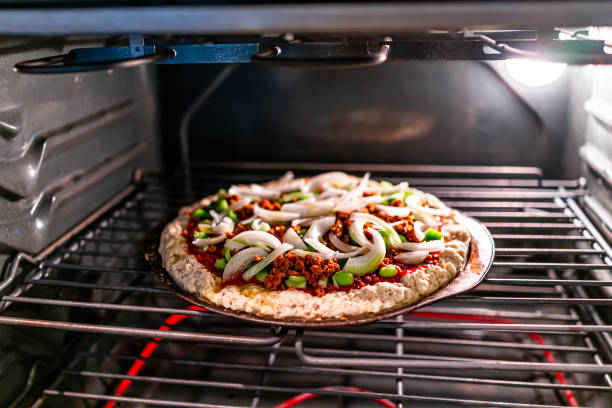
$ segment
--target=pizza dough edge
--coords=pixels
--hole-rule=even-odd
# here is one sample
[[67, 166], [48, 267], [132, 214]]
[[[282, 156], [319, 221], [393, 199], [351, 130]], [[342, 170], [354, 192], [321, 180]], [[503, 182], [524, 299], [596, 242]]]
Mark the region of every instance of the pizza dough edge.
[[[181, 208], [179, 216], [167, 225], [162, 232], [159, 249], [165, 268], [179, 286], [185, 291], [214, 304], [233, 310], [279, 319], [287, 318], [313, 320], [358, 316], [392, 310], [414, 303], [444, 286], [453, 278], [462, 267], [468, 251], [470, 236], [466, 228], [455, 219], [457, 213], [454, 209], [448, 217], [442, 217], [444, 232], [451, 240], [445, 243], [445, 248], [441, 251], [439, 264], [429, 266], [410, 274], [405, 275], [399, 283], [381, 282], [345, 292], [334, 292], [318, 297], [297, 290], [269, 291], [255, 285], [242, 289], [236, 286], [229, 286], [219, 290], [220, 278], [200, 264], [194, 256], [186, 253], [186, 245], [182, 232], [189, 220], [188, 213], [215, 200], [216, 196], [203, 199], [189, 206]], [[434, 203], [438, 198], [429, 194], [425, 194]]]

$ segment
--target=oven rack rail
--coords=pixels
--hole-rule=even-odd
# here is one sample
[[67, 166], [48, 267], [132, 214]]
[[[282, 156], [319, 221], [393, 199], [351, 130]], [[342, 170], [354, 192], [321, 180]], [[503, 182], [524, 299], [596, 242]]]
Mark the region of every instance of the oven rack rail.
[[[488, 168], [442, 167], [434, 169], [405, 166], [378, 169], [386, 180], [410, 179], [416, 187], [435, 193], [446, 202], [483, 221], [492, 231], [498, 249], [490, 277], [476, 290], [422, 310], [443, 315], [457, 313], [482, 319], [472, 323], [421, 318], [408, 315], [367, 325], [364, 333], [352, 329], [323, 332], [249, 326], [208, 312], [187, 309], [155, 281], [143, 261], [138, 247], [148, 229], [171, 218], [181, 205], [193, 201], [193, 190], [201, 197], [241, 178], [246, 182], [264, 181], [283, 167], [272, 166], [253, 169], [245, 176], [245, 169], [227, 163], [188, 182], [185, 179], [166, 180], [150, 175], [129, 188], [44, 253], [44, 257], [17, 256], [15, 270], [33, 265], [32, 272], [12, 292], [1, 298], [0, 324], [94, 333], [100, 338], [128, 338], [135, 342], [152, 339], [169, 343], [202, 342], [208, 346], [236, 349], [249, 345], [268, 356], [266, 365], [246, 364], [246, 369], [262, 374], [258, 384], [230, 383], [169, 377], [131, 375], [66, 368], [53, 386], [46, 389], [43, 398], [69, 398], [151, 404], [141, 397], [63, 390], [59, 387], [64, 377], [77, 376], [109, 381], [131, 380], [253, 392], [252, 406], [258, 406], [261, 394], [306, 392], [360, 398], [387, 398], [393, 401], [420, 401], [468, 405], [521, 407], [527, 404], [405, 394], [403, 382], [413, 380], [553, 390], [561, 405], [568, 404], [567, 390], [608, 394], [612, 391], [610, 356], [612, 352], [611, 325], [601, 316], [612, 304], [607, 296], [592, 297], [588, 291], [608, 288], [612, 282], [591, 277], [590, 270], [612, 270], [611, 248], [578, 204], [585, 191], [580, 181], [541, 181], [536, 168]], [[266, 385], [270, 372], [306, 370], [337, 375], [389, 377], [396, 382], [395, 393], [360, 393], [341, 389], [324, 390]], [[473, 346], [495, 351], [552, 352], [561, 358], [556, 362], [502, 360], [497, 358], [450, 357], [405, 352], [404, 348], [411, 344], [444, 345], [450, 347]], [[28, 318], [11, 315], [15, 306], [78, 309], [107, 314], [96, 323]], [[120, 325], [111, 319], [121, 312], [149, 316], [183, 315], [198, 319], [198, 323], [186, 329], [157, 329], [142, 320]], [[343, 340], [374, 340], [396, 345], [391, 352], [313, 347], [311, 343], [322, 336]], [[549, 377], [561, 372], [574, 379], [565, 384], [539, 381], [521, 381], [495, 378], [494, 372], [540, 373]], [[79, 293], [102, 293], [96, 300], [29, 296], [35, 287], [68, 288]], [[473, 340], [434, 334], [475, 332], [512, 335], [514, 341]], [[298, 357], [293, 367], [277, 367], [274, 363], [278, 353]], [[204, 404], [157, 399], [157, 406], [208, 406]], [[105, 266], [84, 259], [124, 260], [130, 266]], [[181, 363], [236, 368], [241, 364], [195, 361]], [[525, 336], [536, 333], [549, 339], [547, 345], [525, 341]], [[138, 360], [138, 356], [117, 356], [109, 352], [96, 357], [114, 360]], [[589, 373], [599, 378], [598, 383], [581, 381], [578, 373]], [[571, 261], [547, 261], [547, 257], [569, 256], [576, 258]], [[161, 305], [149, 305], [141, 299], [144, 295], [161, 301]], [[299, 172], [316, 172], [319, 168], [296, 165]], [[563, 344], [566, 335], [578, 340], [580, 345]], [[544, 257], [544, 261], [512, 260], [532, 256]], [[580, 362], [565, 361], [570, 354], [583, 357]], [[75, 361], [95, 354], [80, 351]], [[120, 250], [99, 250], [106, 245]], [[71, 278], [53, 278], [58, 273]], [[533, 406], [558, 406], [550, 403]], [[347, 170], [359, 171], [358, 165]], [[200, 330], [211, 325], [214, 330]], [[436, 369], [448, 371], [443, 376]], [[228, 331], [228, 324], [237, 328]]]

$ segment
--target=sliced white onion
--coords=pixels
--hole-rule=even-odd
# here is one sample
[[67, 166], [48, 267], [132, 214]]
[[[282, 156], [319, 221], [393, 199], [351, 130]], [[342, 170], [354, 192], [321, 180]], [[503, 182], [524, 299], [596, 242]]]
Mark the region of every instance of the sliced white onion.
[[301, 191], [306, 183], [304, 179], [300, 178], [300, 179], [288, 181], [282, 183], [274, 182], [264, 187], [270, 190], [275, 191], [279, 193], [283, 193], [296, 190], [300, 190]]
[[379, 264], [383, 260], [386, 253], [386, 248], [385, 243], [381, 235], [373, 229], [371, 228], [367, 230], [372, 234], [373, 241], [368, 252], [363, 255], [349, 258], [342, 270], [353, 274], [354, 275], [364, 275], [373, 272], [378, 269]]
[[274, 235], [267, 232], [259, 231], [245, 231], [238, 234], [234, 237], [226, 242], [225, 246], [231, 250], [239, 250], [249, 245], [259, 244], [263, 244], [269, 247], [274, 249], [280, 246], [281, 243]]
[[398, 200], [403, 201], [404, 199], [404, 193], [402, 192], [398, 192], [400, 193], [394, 193], [389, 195], [383, 196], [381, 201]]
[[354, 213], [350, 215], [352, 220], [362, 219], [373, 224], [375, 226], [383, 230], [388, 234], [390, 243], [392, 247], [396, 248], [401, 244], [401, 240], [398, 234], [393, 227], [386, 222], [379, 218], [370, 214], [364, 213]]
[[355, 189], [351, 191], [351, 195], [354, 197], [361, 197], [367, 186], [369, 181], [370, 176], [370, 172], [366, 172], [364, 176], [361, 180], [359, 184]]
[[415, 231], [415, 236], [419, 242], [423, 241], [425, 233], [427, 229], [427, 227], [423, 222], [419, 221], [415, 221], [413, 225], [414, 233]]
[[396, 216], [405, 217], [409, 216], [412, 212], [411, 208], [405, 207], [398, 207], [390, 206], [378, 205], [375, 207], [381, 211], [383, 211], [386, 215], [391, 216]]
[[277, 180], [280, 184], [281, 183], [287, 182], [294, 179], [294, 173], [290, 170], [289, 170], [282, 176]]
[[316, 190], [318, 187], [326, 185], [332, 185], [338, 187], [342, 187], [347, 185], [351, 183], [351, 178], [346, 173], [340, 172], [328, 172], [316, 176], [310, 179], [305, 185], [304, 190], [310, 192]]
[[243, 274], [243, 279], [248, 281], [250, 279], [267, 266], [272, 263], [275, 259], [293, 248], [293, 246], [287, 243], [283, 243], [269, 254], [262, 260], [247, 270]]
[[220, 214], [218, 213], [214, 210], [210, 210], [209, 213], [211, 216], [213, 220], [213, 225], [218, 224], [224, 218], [224, 214]]
[[358, 249], [358, 247], [351, 245], [348, 244], [344, 242], [332, 232], [330, 232], [328, 236], [331, 243], [339, 250], [345, 252], [349, 252], [354, 251]]
[[199, 247], [203, 247], [216, 244], [221, 242], [225, 240], [226, 238], [225, 234], [219, 236], [210, 238], [203, 238], [197, 239], [192, 242], [192, 244]]
[[281, 211], [292, 212], [298, 213], [302, 217], [313, 217], [328, 214], [332, 211], [335, 205], [332, 201], [316, 201], [313, 199], [308, 199], [306, 200], [302, 200], [297, 202], [284, 204], [281, 208]]
[[450, 208], [447, 207], [439, 198], [434, 195], [430, 194], [425, 194], [426, 199], [429, 205], [433, 204], [435, 208], [442, 210], [447, 210], [450, 214]]
[[371, 203], [377, 203], [384, 200], [385, 198], [378, 196], [370, 196], [357, 199], [352, 199], [338, 204], [334, 210], [334, 211], [339, 212], [351, 212], [362, 208]]
[[222, 282], [225, 282], [233, 278], [241, 273], [245, 269], [248, 264], [254, 260], [255, 256], [263, 256], [268, 255], [264, 248], [254, 247], [245, 249], [233, 255], [228, 263], [224, 269], [222, 278]]
[[320, 200], [327, 199], [331, 199], [332, 201], [336, 201], [338, 202], [345, 198], [350, 194], [348, 190], [330, 187], [326, 189], [320, 194], [316, 197]]
[[311, 238], [317, 240], [324, 234], [334, 225], [336, 218], [335, 216], [326, 216], [328, 217], [323, 217], [313, 222], [307, 232], [304, 238]]
[[241, 224], [247, 224], [255, 220], [258, 217], [255, 215], [252, 216], [246, 219], [240, 221]]
[[253, 197], [242, 197], [233, 204], [232, 204], [228, 207], [232, 210], [238, 210], [244, 207], [253, 201]]
[[355, 219], [349, 228], [350, 235], [354, 241], [358, 243], [362, 247], [370, 248], [372, 245], [370, 241], [366, 238], [363, 230], [365, 223], [365, 219]]
[[263, 209], [256, 204], [254, 206], [254, 213], [266, 221], [272, 222], [285, 221], [289, 221], [297, 218], [300, 216], [299, 213], [279, 211], [275, 211], [267, 210]]
[[293, 251], [297, 256], [302, 258], [308, 255], [310, 255], [314, 257], [318, 256], [320, 257], [324, 257], [324, 255], [320, 253], [316, 252], [299, 249], [294, 249]]
[[417, 265], [422, 263], [426, 258], [428, 254], [428, 251], [416, 251], [412, 252], [404, 252], [400, 254], [395, 256], [394, 259], [404, 264], [413, 265]]
[[232, 220], [227, 217], [225, 217], [222, 222], [221, 222], [215, 226], [214, 227], [214, 232], [217, 234], [224, 234], [227, 232], [232, 232], [234, 228], [234, 224], [233, 220]]
[[328, 247], [316, 239], [312, 238], [304, 238], [304, 241], [319, 252], [320, 253], [326, 258], [334, 258], [337, 252], [333, 250]]
[[255, 231], [259, 231], [259, 227], [261, 222], [261, 219], [259, 218], [255, 218], [252, 223], [251, 225], [251, 229]]
[[439, 204], [443, 206], [440, 208], [434, 208], [422, 206], [419, 202], [420, 198], [417, 194], [406, 197], [406, 205], [410, 208], [414, 209], [415, 211], [422, 212], [432, 215], [446, 216], [450, 214], [450, 209], [443, 204], [443, 203], [438, 200]]
[[384, 186], [380, 185], [376, 186], [368, 186], [366, 189], [367, 192], [390, 193], [390, 192], [405, 191], [409, 188], [409, 184], [406, 182], [400, 182], [400, 183], [396, 185]]
[[322, 218], [323, 217], [310, 217], [308, 218], [301, 218], [293, 220], [291, 223], [292, 226], [301, 225], [308, 226], [312, 224], [315, 221]]
[[438, 240], [421, 242], [415, 243], [417, 242], [405, 242], [400, 245], [399, 248], [411, 251], [421, 251], [434, 252], [443, 250], [445, 246], [443, 239]]
[[363, 247], [359, 248], [355, 250], [350, 252], [336, 252], [333, 258], [340, 259], [346, 258], [350, 258], [358, 255], [362, 253], [367, 249]]
[[[423, 210], [424, 207], [417, 205], [411, 205], [409, 200], [407, 198], [406, 203], [407, 205], [413, 212], [415, 219], [420, 221], [424, 223], [428, 228], [435, 228], [437, 224], [437, 221], [434, 216], [428, 212]], [[408, 198], [413, 197], [412, 195]]]
[[283, 241], [292, 245], [294, 248], [306, 250], [306, 246], [302, 240], [293, 228], [287, 228], [287, 229], [283, 237]]
[[251, 184], [251, 186], [231, 186], [228, 192], [232, 195], [254, 195], [259, 197], [271, 199], [276, 198], [281, 194], [279, 192], [270, 188], [267, 188], [257, 184]]

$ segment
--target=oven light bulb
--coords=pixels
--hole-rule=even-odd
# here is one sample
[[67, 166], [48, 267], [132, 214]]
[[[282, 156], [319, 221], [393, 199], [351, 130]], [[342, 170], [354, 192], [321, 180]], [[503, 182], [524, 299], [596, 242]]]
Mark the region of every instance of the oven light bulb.
[[566, 63], [561, 63], [541, 61], [525, 59], [507, 59], [505, 63], [506, 70], [511, 78], [524, 85], [532, 87], [541, 87], [552, 83], [561, 77], [567, 65]]

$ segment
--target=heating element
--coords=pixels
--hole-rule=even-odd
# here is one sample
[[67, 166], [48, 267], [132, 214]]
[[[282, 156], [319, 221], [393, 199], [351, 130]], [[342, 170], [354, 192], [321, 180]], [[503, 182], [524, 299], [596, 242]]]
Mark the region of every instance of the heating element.
[[[42, 371], [55, 380], [44, 385], [35, 406], [83, 406], [255, 407], [290, 406], [304, 399], [303, 406], [465, 406], [508, 407], [612, 406], [611, 324], [606, 320], [612, 301], [606, 291], [611, 287], [612, 250], [583, 211], [580, 202], [586, 190], [579, 180], [542, 180], [538, 168], [513, 167], [289, 164], [215, 163], [193, 167], [193, 178], [147, 175], [138, 178], [119, 196], [38, 257], [16, 256], [11, 293], [2, 297], [0, 319], [4, 332], [23, 338], [42, 336], [51, 350], [32, 366], [29, 385], [35, 390], [45, 381], [37, 381]], [[470, 292], [396, 318], [356, 327], [304, 331], [254, 325], [191, 307], [167, 291], [148, 268], [141, 246], [149, 231], [173, 218], [180, 207], [235, 183], [261, 182], [279, 176], [290, 167], [300, 176], [331, 169], [360, 174], [370, 170], [373, 177], [394, 182], [404, 180], [441, 198], [445, 203], [483, 221], [495, 238], [497, 257], [485, 282]], [[70, 355], [68, 366], [57, 363]]]

